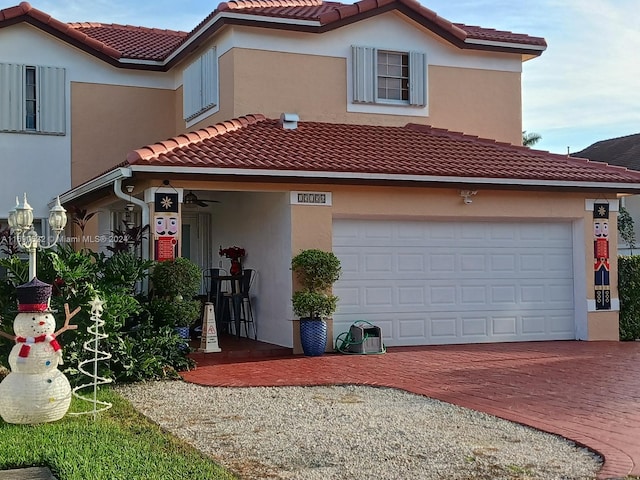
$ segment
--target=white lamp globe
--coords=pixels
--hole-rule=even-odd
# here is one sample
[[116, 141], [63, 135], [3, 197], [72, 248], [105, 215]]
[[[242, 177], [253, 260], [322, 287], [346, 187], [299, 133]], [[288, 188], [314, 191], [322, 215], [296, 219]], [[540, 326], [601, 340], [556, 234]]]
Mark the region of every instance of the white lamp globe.
[[18, 197], [16, 195], [16, 206], [12, 209], [9, 212], [8, 217], [8, 221], [9, 227], [13, 230], [15, 230], [17, 226], [16, 215], [16, 209], [19, 205]]
[[16, 223], [18, 228], [25, 230], [30, 228], [33, 222], [33, 208], [29, 205], [27, 201], [27, 196], [25, 192], [24, 196], [24, 200], [22, 205], [17, 205], [15, 209], [15, 217]]
[[59, 233], [63, 230], [66, 225], [67, 221], [66, 210], [61, 206], [60, 201], [58, 196], [56, 199], [56, 204], [51, 208], [49, 216], [49, 223], [52, 229], [55, 233]]

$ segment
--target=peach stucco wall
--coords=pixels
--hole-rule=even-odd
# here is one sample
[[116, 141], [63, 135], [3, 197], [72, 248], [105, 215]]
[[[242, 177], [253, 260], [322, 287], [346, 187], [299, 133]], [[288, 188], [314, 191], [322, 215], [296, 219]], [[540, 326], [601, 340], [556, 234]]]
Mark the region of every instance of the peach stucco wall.
[[602, 311], [600, 312], [590, 312], [588, 316], [588, 340], [593, 341], [619, 341], [619, 316], [617, 311]]
[[[347, 112], [347, 60], [342, 58], [234, 48], [220, 57], [220, 104], [217, 112], [187, 129], [192, 130], [232, 118], [252, 113], [261, 113], [270, 118], [278, 118], [282, 112], [297, 113], [302, 121], [402, 126], [410, 122], [426, 124], [515, 144], [521, 143], [521, 94], [520, 73], [449, 67], [429, 66], [429, 116], [399, 115]], [[185, 125], [179, 109], [177, 124]]]
[[[332, 210], [324, 206], [311, 206], [291, 205], [292, 237], [292, 255], [303, 249], [315, 248], [327, 251], [331, 251], [332, 247], [332, 231], [325, 228], [318, 228], [318, 226], [332, 225]], [[293, 350], [295, 354], [303, 352], [300, 342], [300, 320], [294, 319], [292, 323], [293, 333]], [[333, 322], [331, 318], [327, 320], [328, 338], [333, 339]], [[333, 351], [333, 346], [331, 342], [327, 342], [327, 351]], [[295, 274], [294, 276], [294, 290], [296, 287]]]
[[516, 72], [503, 72], [484, 70], [429, 66], [429, 89], [430, 107], [428, 123], [434, 126], [462, 132], [519, 145], [522, 141], [521, 84], [521, 74]]
[[76, 186], [124, 161], [128, 152], [142, 146], [174, 136], [175, 100], [175, 90], [169, 90], [72, 82], [71, 90], [72, 171], [72, 186]]

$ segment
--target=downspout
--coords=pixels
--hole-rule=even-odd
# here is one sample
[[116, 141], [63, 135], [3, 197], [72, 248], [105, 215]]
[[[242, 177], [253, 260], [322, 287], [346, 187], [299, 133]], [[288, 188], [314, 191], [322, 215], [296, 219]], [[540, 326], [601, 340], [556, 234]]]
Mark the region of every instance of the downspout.
[[[150, 210], [148, 206], [144, 201], [134, 197], [122, 191], [122, 178], [114, 179], [114, 192], [117, 197], [126, 201], [129, 203], [133, 203], [141, 208], [141, 226], [150, 225]], [[149, 241], [142, 241], [141, 248], [141, 255], [143, 260], [149, 260]], [[148, 281], [145, 279], [142, 286], [143, 291], [148, 291]]]

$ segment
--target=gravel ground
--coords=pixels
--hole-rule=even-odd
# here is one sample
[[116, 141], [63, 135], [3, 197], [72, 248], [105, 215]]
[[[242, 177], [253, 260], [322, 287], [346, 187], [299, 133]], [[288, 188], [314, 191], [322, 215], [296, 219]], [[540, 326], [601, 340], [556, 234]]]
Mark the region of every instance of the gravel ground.
[[194, 446], [237, 474], [241, 479], [294, 479], [298, 480], [363, 479], [439, 479], [593, 479], [601, 464], [599, 458], [563, 439], [484, 414], [394, 389], [356, 386], [225, 388], [200, 386], [179, 381], [146, 383], [118, 387], [118, 391], [131, 401], [136, 408], [156, 423]]

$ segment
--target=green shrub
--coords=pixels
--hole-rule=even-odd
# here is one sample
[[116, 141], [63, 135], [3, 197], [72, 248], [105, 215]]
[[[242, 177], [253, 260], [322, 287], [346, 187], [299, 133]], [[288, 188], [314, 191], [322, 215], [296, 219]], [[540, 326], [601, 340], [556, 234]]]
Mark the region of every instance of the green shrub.
[[291, 265], [299, 280], [304, 288], [311, 291], [326, 291], [339, 279], [341, 272], [340, 262], [333, 252], [327, 252], [316, 249], [309, 249], [302, 251], [293, 257]]
[[307, 290], [301, 290], [294, 293], [292, 299], [293, 310], [296, 315], [301, 318], [323, 318], [331, 316], [335, 311], [337, 307], [338, 297], [334, 295], [321, 292], [314, 292]]
[[160, 262], [155, 265], [152, 275], [152, 279], [155, 295], [165, 297], [172, 298], [181, 296], [190, 299], [198, 294], [201, 286], [202, 274], [200, 268], [194, 263], [188, 259], [184, 258], [175, 258], [177, 259]]
[[624, 256], [618, 257], [618, 285], [620, 304], [619, 327], [621, 340], [634, 340], [640, 338], [640, 256]]
[[201, 302], [198, 300], [186, 300], [188, 299], [173, 300], [162, 297], [156, 297], [149, 303], [149, 310], [156, 326], [160, 327], [167, 326], [173, 328], [190, 326], [200, 317], [201, 309]]
[[326, 252], [315, 248], [302, 251], [292, 258], [291, 266], [303, 288], [293, 293], [292, 302], [294, 313], [301, 318], [322, 318], [331, 316], [337, 308], [338, 297], [330, 293], [331, 285], [340, 278], [341, 270], [340, 262], [333, 252]]
[[165, 326], [158, 327], [149, 313], [145, 311], [129, 324], [127, 330], [116, 336], [107, 338], [110, 352], [118, 361], [112, 362], [111, 369], [113, 377], [118, 381], [125, 382], [132, 382], [153, 379], [180, 378], [177, 372], [191, 369], [195, 363], [186, 355], [189, 351], [188, 343], [178, 335], [173, 327]]
[[619, 235], [628, 246], [630, 250], [633, 256], [633, 251], [636, 247], [635, 243], [636, 239], [634, 221], [630, 214], [624, 207], [620, 207], [618, 215], [618, 219], [617, 223]]
[[110, 285], [115, 288], [119, 286], [128, 292], [136, 290], [136, 284], [146, 278], [147, 272], [153, 265], [154, 261], [143, 261], [130, 252], [121, 252], [104, 258], [101, 274], [102, 274], [101, 283]]
[[[39, 251], [37, 260], [38, 278], [54, 286], [51, 307], [59, 312], [55, 316], [59, 327], [64, 319], [64, 304], [68, 303], [71, 310], [79, 306], [83, 309], [70, 322], [79, 326], [77, 330], [64, 332], [61, 337], [65, 361], [65, 373], [73, 384], [82, 383], [87, 380], [76, 370], [79, 361], [90, 358], [94, 355], [83, 348], [83, 343], [92, 340], [93, 336], [87, 332], [87, 327], [93, 324], [89, 302], [97, 295], [105, 302], [102, 318], [105, 322], [104, 331], [108, 336], [99, 347], [113, 354], [111, 360], [99, 365], [102, 374], [120, 380], [137, 380], [166, 377], [169, 373], [189, 368], [193, 364], [186, 356], [189, 351], [188, 345], [168, 325], [158, 327], [149, 313], [149, 300], [138, 291], [141, 282], [148, 278], [148, 270], [155, 262], [142, 260], [127, 252], [116, 253], [109, 257], [87, 250], [74, 251], [70, 245], [60, 245], [55, 250]], [[16, 313], [15, 287], [27, 281], [26, 261], [14, 256], [1, 259], [0, 264], [6, 268], [8, 273], [4, 279], [0, 279], [0, 314], [2, 318], [2, 329], [10, 333]], [[0, 364], [7, 364], [7, 357], [14, 343], [0, 337]]]

